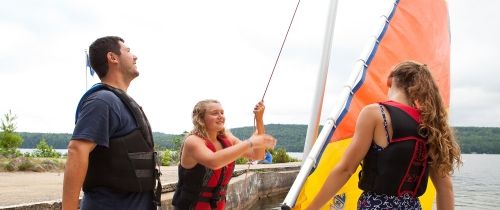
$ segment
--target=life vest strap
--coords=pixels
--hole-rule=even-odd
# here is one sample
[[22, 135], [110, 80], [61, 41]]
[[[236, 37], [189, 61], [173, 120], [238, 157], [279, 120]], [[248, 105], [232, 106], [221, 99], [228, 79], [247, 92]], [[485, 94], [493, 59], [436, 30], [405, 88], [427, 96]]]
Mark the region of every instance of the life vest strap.
[[155, 179], [156, 183], [156, 185], [153, 191], [154, 200], [153, 203], [157, 206], [161, 206], [161, 196], [163, 188], [162, 184], [161, 183], [160, 177], [162, 174], [160, 168], [160, 161], [158, 157], [158, 154], [155, 150], [153, 153], [153, 159], [154, 159], [156, 164], [155, 168], [153, 172], [153, 175]]
[[137, 169], [136, 168], [135, 173], [138, 178], [143, 178], [152, 177], [153, 175], [153, 171], [149, 169]]
[[226, 185], [221, 185], [217, 187], [202, 187], [201, 192], [222, 192], [224, 191], [220, 189], [224, 189]]
[[199, 197], [198, 201], [203, 202], [209, 203], [212, 209], [216, 209], [217, 208], [217, 204], [218, 202], [226, 199], [226, 196], [224, 195], [222, 196], [213, 196], [209, 198], [205, 197]]
[[128, 155], [130, 159], [141, 160], [152, 160], [154, 155], [153, 152], [137, 152], [133, 153], [128, 153]]

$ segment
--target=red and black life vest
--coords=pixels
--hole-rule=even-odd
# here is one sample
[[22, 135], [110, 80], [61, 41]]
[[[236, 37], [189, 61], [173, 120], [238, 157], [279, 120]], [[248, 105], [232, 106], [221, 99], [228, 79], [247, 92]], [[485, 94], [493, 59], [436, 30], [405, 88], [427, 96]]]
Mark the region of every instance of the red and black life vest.
[[[176, 190], [174, 194], [172, 203], [176, 209], [190, 209], [199, 210], [203, 209], [222, 210], [225, 208], [227, 186], [232, 176], [235, 163], [231, 161], [231, 163], [217, 170], [213, 170], [198, 163], [195, 167], [189, 169], [183, 168], [179, 163], [178, 170], [178, 175], [179, 179]], [[216, 137], [225, 149], [233, 144], [223, 135]], [[210, 141], [205, 139], [205, 143], [208, 148], [214, 152], [216, 152], [216, 148]]]
[[427, 138], [419, 135], [420, 114], [417, 109], [392, 101], [381, 103], [390, 114], [392, 121], [393, 135], [391, 139], [388, 139], [389, 143], [387, 147], [379, 150], [373, 149], [373, 147], [369, 150], [362, 163], [362, 169], [359, 174], [360, 180], [358, 185], [360, 189], [381, 194], [400, 196], [406, 194], [415, 197], [421, 196], [425, 191], [427, 186], [428, 176]]

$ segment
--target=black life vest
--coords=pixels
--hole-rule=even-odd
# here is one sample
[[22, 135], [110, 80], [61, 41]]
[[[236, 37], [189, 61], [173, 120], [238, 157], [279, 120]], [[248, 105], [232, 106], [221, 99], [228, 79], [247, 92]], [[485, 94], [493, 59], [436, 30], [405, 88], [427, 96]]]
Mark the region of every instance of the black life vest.
[[161, 193], [160, 173], [159, 166], [156, 168], [158, 162], [157, 158], [157, 154], [154, 150], [154, 144], [151, 129], [148, 121], [141, 107], [128, 95], [124, 91], [102, 83], [97, 83], [82, 96], [77, 108], [76, 117], [77, 120], [82, 105], [86, 98], [96, 91], [103, 90], [109, 90], [119, 97], [133, 115], [138, 126], [135, 130], [124, 136], [116, 137], [109, 139], [109, 148], [98, 146], [89, 154], [89, 161], [87, 173], [83, 185], [83, 190], [88, 191], [95, 187], [108, 187], [116, 190], [128, 192], [140, 192], [153, 191], [155, 204], [159, 206]]
[[[221, 210], [225, 208], [226, 194], [227, 186], [232, 176], [235, 163], [231, 161], [231, 163], [217, 170], [212, 170], [198, 163], [196, 166], [190, 169], [185, 169], [179, 163], [178, 170], [178, 175], [179, 179], [176, 190], [173, 197], [172, 203], [176, 209], [213, 209]], [[224, 136], [217, 136], [218, 140], [224, 148], [231, 146], [230, 141]], [[206, 146], [211, 150], [215, 152], [216, 150], [215, 146], [210, 141], [206, 140], [205, 141]]]
[[419, 135], [420, 114], [416, 109], [393, 101], [389, 101], [381, 103], [390, 114], [392, 120], [393, 136], [387, 147], [382, 150], [378, 151], [374, 149], [369, 150], [362, 163], [362, 169], [359, 174], [359, 188], [363, 190], [387, 195], [400, 196], [406, 194], [415, 197], [421, 196], [425, 191], [427, 186], [428, 176], [427, 138]]

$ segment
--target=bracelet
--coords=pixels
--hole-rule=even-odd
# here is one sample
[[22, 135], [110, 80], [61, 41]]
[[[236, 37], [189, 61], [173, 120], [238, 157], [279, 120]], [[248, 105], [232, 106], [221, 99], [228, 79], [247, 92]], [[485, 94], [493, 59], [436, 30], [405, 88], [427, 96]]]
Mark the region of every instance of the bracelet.
[[253, 148], [253, 142], [250, 140], [246, 140], [249, 142], [250, 148]]

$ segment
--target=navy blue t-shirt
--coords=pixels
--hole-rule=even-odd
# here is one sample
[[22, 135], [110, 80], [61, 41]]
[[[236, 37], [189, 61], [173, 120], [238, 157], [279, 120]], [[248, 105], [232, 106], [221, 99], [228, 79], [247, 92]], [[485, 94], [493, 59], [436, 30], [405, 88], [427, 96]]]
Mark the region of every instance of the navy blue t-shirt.
[[[123, 136], [131, 132], [137, 128], [137, 124], [132, 114], [119, 97], [109, 90], [100, 90], [88, 96], [83, 103], [79, 114], [77, 120], [73, 134], [71, 139], [94, 141], [98, 147], [109, 147], [109, 139], [116, 137]], [[84, 192], [81, 204], [81, 210], [97, 209], [102, 210], [142, 209], [146, 210], [155, 208], [153, 204], [153, 192], [118, 192], [113, 189], [105, 187], [98, 187]]]

